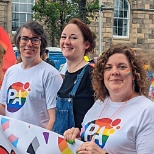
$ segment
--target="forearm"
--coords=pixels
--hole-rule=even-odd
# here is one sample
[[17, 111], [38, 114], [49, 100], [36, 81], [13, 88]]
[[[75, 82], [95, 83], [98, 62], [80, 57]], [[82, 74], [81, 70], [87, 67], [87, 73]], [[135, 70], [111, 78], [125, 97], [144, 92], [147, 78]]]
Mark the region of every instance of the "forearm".
[[0, 115], [5, 115], [5, 105], [1, 104], [0, 105]]
[[47, 124], [46, 127], [47, 130], [52, 130], [53, 125], [55, 120], [51, 119], [50, 119]]
[[53, 109], [49, 109], [48, 112], [49, 116], [49, 120], [46, 126], [46, 129], [51, 130], [52, 130], [53, 125], [55, 121], [55, 108], [51, 108]]

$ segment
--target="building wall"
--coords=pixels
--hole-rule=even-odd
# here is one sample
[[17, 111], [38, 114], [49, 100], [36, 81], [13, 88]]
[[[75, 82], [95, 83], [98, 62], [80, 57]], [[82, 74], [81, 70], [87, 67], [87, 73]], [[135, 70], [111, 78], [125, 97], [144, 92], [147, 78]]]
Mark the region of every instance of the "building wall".
[[[103, 10], [101, 15], [102, 17], [101, 22], [102, 20], [101, 26], [102, 36], [101, 40], [101, 44], [102, 52], [108, 48], [113, 44], [124, 44], [130, 47], [134, 48], [141, 53], [146, 55], [149, 54], [154, 54], [154, 4], [154, 0], [130, 0], [130, 27], [129, 38], [125, 39], [113, 38], [113, 14], [114, 10], [113, 9]], [[12, 4], [12, 0], [0, 0], [0, 25], [5, 28], [7, 32], [11, 35], [12, 35], [12, 10], [11, 12]], [[97, 35], [96, 46], [96, 54], [99, 54], [99, 39], [98, 18], [98, 13], [96, 13], [96, 19], [91, 22], [90, 26], [93, 32]], [[102, 4], [107, 8], [114, 8], [114, 0], [102, 0]]]
[[12, 0], [0, 0], [0, 25], [7, 31], [11, 38], [12, 32]]
[[[113, 38], [113, 14], [114, 14], [112, 9], [107, 10], [103, 10], [101, 16], [102, 14], [102, 47], [103, 51], [110, 47], [113, 44], [124, 44], [128, 46], [136, 49], [138, 54], [146, 55], [153, 54], [154, 56], [154, 0], [130, 0], [130, 27], [129, 38], [125, 39], [120, 38]], [[102, 0], [102, 4], [107, 8], [114, 8], [114, 0]], [[90, 26], [93, 31], [95, 29], [96, 34], [98, 34], [98, 21], [93, 21]], [[97, 46], [99, 41], [97, 36]], [[94, 28], [95, 24], [97, 26]]]

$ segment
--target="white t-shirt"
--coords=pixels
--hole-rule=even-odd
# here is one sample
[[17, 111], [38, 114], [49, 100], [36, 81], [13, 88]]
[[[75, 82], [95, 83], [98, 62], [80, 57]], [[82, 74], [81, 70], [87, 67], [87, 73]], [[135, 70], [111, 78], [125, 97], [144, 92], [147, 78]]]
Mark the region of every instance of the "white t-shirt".
[[68, 68], [67, 67], [67, 61], [63, 66], [61, 70], [60, 69], [60, 74], [65, 75], [66, 72]]
[[[115, 102], [111, 102], [110, 98], [105, 99], [104, 104], [99, 100], [96, 101], [90, 110], [86, 114], [82, 124], [81, 136], [82, 140], [87, 141], [91, 140], [93, 138], [98, 145], [102, 148], [109, 153], [114, 154], [154, 154], [154, 103], [147, 98], [143, 96], [139, 96], [129, 100], [124, 106], [123, 104], [124, 102], [119, 103]], [[108, 103], [104, 109], [104, 106], [108, 100]]]
[[0, 102], [5, 105], [5, 110], [6, 116], [7, 116], [26, 122], [42, 127], [45, 127], [46, 125], [49, 120], [48, 109], [55, 108], [56, 106], [56, 99], [57, 93], [61, 86], [63, 80], [62, 79], [60, 74], [58, 70], [55, 69], [55, 68], [43, 61], [41, 63], [28, 69], [22, 69], [21, 64], [23, 63], [20, 63], [9, 68], [6, 73], [4, 79], [1, 90], [1, 95]]

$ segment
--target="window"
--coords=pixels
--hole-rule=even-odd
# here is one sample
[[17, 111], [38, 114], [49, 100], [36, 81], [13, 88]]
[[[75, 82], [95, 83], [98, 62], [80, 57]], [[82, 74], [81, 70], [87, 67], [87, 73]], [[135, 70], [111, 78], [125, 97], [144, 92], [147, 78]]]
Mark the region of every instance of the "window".
[[128, 1], [129, 0], [115, 0], [114, 9], [114, 15], [113, 30], [113, 37], [120, 38], [128, 38], [129, 36], [129, 26], [130, 10], [130, 5]]
[[12, 0], [12, 31], [16, 31], [16, 29], [20, 27], [22, 25], [27, 21], [32, 19], [32, 15], [33, 13], [32, 9], [34, 2], [34, 0]]

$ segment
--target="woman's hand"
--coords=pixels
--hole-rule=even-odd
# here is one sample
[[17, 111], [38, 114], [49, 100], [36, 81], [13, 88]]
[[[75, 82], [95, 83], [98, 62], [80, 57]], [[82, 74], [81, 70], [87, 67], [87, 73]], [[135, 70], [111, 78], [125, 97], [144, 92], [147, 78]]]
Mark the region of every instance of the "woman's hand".
[[64, 132], [64, 137], [66, 140], [66, 141], [70, 142], [68, 141], [72, 141], [72, 142], [76, 140], [74, 139], [80, 137], [80, 130], [78, 128], [74, 128], [74, 127], [70, 129], [69, 129]]
[[77, 151], [77, 154], [105, 154], [106, 152], [101, 148], [100, 148], [93, 140], [89, 142], [85, 142], [77, 149], [76, 153]]

